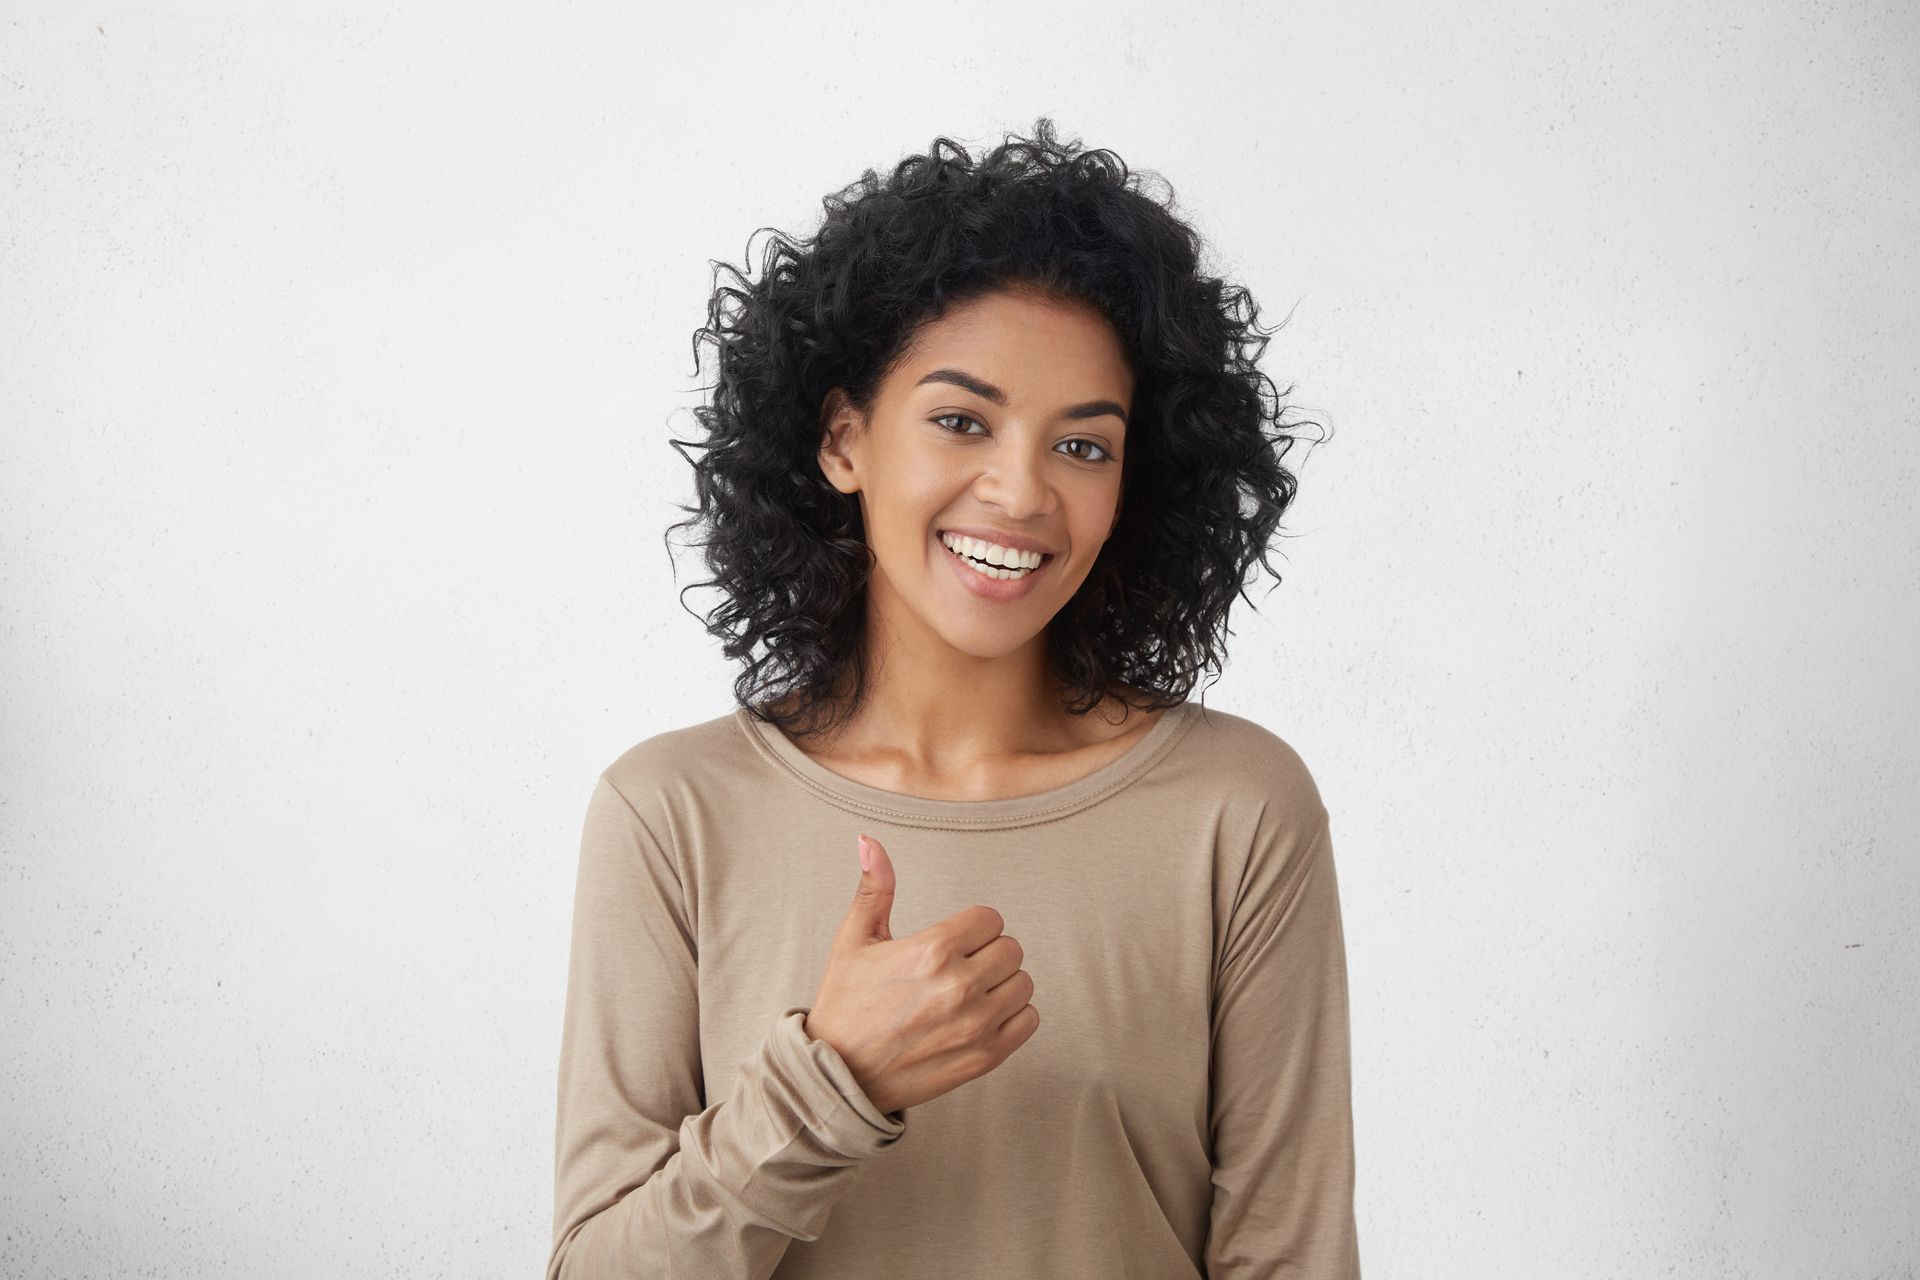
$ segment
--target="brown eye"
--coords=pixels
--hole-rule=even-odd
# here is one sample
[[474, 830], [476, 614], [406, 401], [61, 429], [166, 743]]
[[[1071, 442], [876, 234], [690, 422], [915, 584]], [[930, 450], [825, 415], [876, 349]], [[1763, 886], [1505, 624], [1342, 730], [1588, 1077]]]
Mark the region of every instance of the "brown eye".
[[1079, 460], [1096, 461], [1112, 461], [1112, 456], [1105, 447], [1094, 441], [1077, 438], [1076, 439], [1063, 442], [1063, 446], [1074, 444], [1085, 445], [1098, 451], [1100, 456], [1096, 458], [1088, 458], [1083, 455], [1075, 455]]
[[[958, 413], [947, 413], [929, 420], [943, 430], [955, 435], [970, 436], [974, 434], [966, 429], [969, 425], [985, 429], [983, 424], [969, 415]], [[1061, 448], [1070, 445], [1080, 445], [1095, 451], [1098, 456], [1089, 456], [1084, 453], [1068, 454], [1076, 460], [1100, 463], [1114, 461], [1112, 453], [1098, 442], [1082, 438], [1076, 438], [1062, 442]], [[959, 423], [958, 427], [946, 424]]]
[[939, 416], [931, 420], [937, 425], [941, 425], [943, 429], [955, 434], [963, 435], [969, 433], [952, 427], [943, 426], [950, 421], [956, 421], [964, 423], [970, 423], [977, 426], [983, 426], [978, 421], [965, 414], [953, 413]]

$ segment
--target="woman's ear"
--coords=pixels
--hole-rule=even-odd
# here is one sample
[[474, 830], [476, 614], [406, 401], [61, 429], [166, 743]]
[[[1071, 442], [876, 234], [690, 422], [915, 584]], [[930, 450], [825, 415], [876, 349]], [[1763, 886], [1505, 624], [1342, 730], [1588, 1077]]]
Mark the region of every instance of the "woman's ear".
[[824, 399], [820, 416], [821, 433], [818, 460], [824, 475], [834, 488], [844, 494], [857, 493], [861, 488], [857, 463], [852, 451], [853, 439], [863, 424], [859, 413], [850, 403], [844, 389], [835, 387]]

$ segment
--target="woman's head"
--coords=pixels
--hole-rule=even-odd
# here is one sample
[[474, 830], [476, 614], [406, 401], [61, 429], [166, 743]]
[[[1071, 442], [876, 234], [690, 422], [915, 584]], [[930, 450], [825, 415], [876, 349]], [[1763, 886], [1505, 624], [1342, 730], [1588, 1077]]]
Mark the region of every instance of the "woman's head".
[[869, 619], [883, 617], [938, 638], [938, 642], [979, 658], [997, 658], [1043, 642], [1047, 626], [1082, 586], [1117, 523], [1134, 378], [1123, 347], [1108, 321], [1095, 309], [1026, 286], [1009, 286], [955, 304], [919, 328], [862, 409], [839, 387], [828, 394], [820, 465], [834, 489], [858, 499], [863, 536], [872, 555]]
[[[719, 366], [708, 403], [694, 412], [707, 438], [674, 443], [695, 467], [695, 523], [722, 599], [705, 624], [746, 667], [735, 684], [738, 701], [801, 734], [852, 708], [863, 687], [870, 591], [959, 649], [988, 658], [1032, 646], [1073, 712], [1127, 689], [1145, 707], [1184, 701], [1201, 670], [1220, 667], [1228, 610], [1266, 548], [1295, 492], [1278, 392], [1255, 364], [1267, 343], [1249, 294], [1202, 271], [1199, 238], [1112, 153], [1058, 142], [1044, 117], [1030, 139], [1013, 137], [976, 160], [949, 139], [826, 198], [823, 224], [804, 241], [773, 234], [757, 281], [725, 264], [696, 341], [715, 345]], [[983, 597], [941, 535], [956, 528], [1027, 539], [1054, 554], [1012, 600]]]

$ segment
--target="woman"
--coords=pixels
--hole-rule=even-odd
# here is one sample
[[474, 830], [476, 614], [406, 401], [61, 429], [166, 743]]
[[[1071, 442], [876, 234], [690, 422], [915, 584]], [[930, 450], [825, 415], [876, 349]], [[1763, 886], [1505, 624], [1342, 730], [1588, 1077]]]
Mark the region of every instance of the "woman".
[[1045, 119], [976, 160], [948, 139], [829, 198], [816, 236], [770, 241], [760, 278], [716, 288], [703, 338], [720, 354], [695, 472], [706, 557], [725, 596], [708, 625], [745, 664], [732, 713], [639, 742], [601, 773], [588, 808], [580, 858], [559, 1077], [552, 1280], [598, 1277], [1357, 1277], [1344, 943], [1326, 807], [1298, 754], [1258, 724], [1187, 700], [1295, 491], [1251, 299], [1200, 271], [1198, 238], [1111, 153], [1059, 142]]

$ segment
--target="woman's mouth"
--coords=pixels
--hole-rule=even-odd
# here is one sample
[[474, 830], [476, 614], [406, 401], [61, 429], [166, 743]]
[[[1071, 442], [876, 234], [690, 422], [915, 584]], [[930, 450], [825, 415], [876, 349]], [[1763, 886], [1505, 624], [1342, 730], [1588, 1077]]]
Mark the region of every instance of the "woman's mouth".
[[945, 556], [953, 562], [963, 583], [979, 595], [994, 599], [1011, 599], [1026, 593], [1033, 578], [1046, 570], [1056, 557], [1043, 554], [1039, 565], [1031, 567], [1010, 567], [991, 564], [961, 552], [948, 542], [946, 536], [936, 534]]

